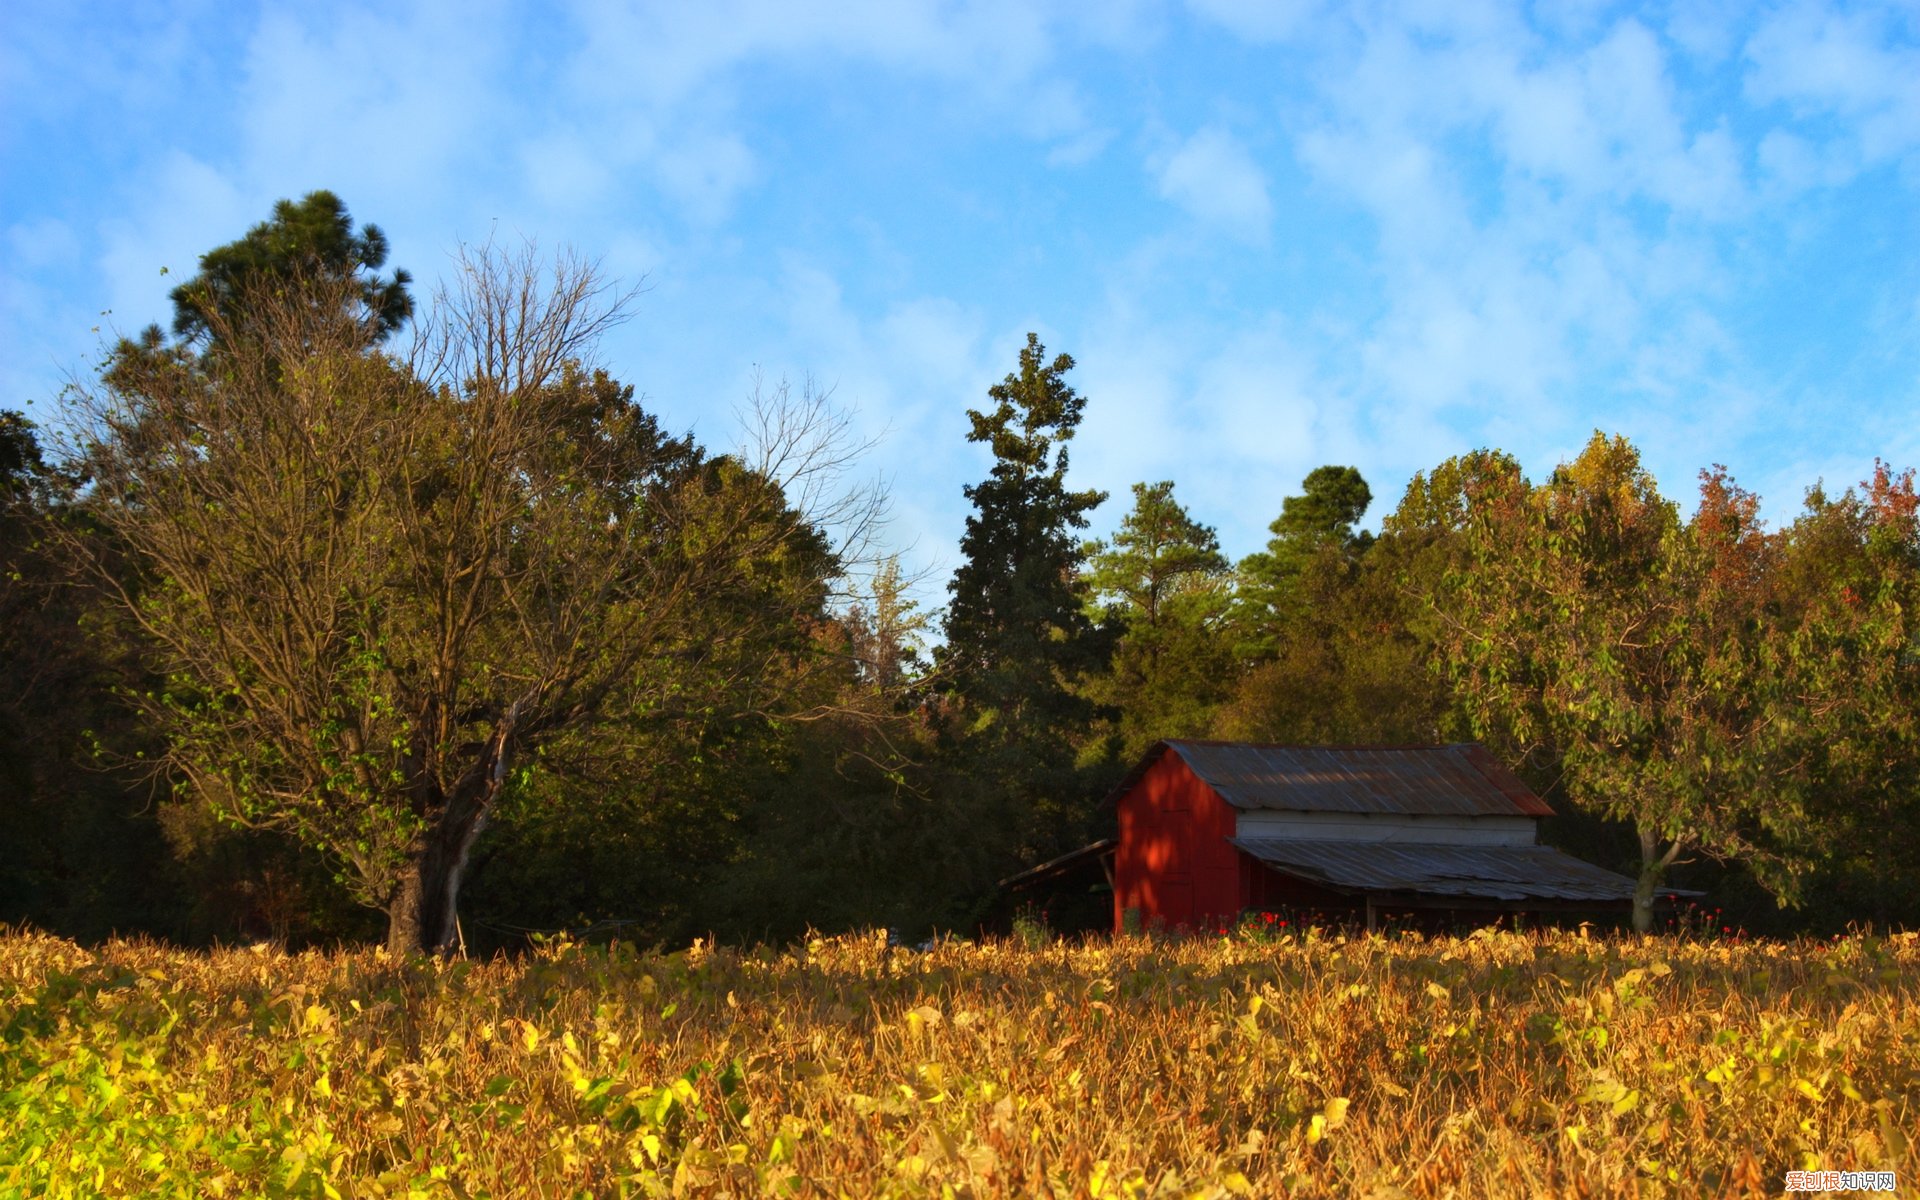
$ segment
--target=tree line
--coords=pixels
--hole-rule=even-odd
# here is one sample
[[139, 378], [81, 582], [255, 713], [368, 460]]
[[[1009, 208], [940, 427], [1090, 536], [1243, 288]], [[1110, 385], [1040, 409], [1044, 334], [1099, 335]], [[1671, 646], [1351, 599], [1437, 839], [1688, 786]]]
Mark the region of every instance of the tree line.
[[1690, 515], [1661, 494], [1627, 439], [1601, 433], [1539, 483], [1495, 449], [1458, 456], [1414, 477], [1375, 535], [1361, 529], [1373, 492], [1352, 466], [1316, 468], [1284, 503], [1265, 549], [1233, 564], [1166, 481], [1139, 484], [1109, 537], [1087, 537], [1104, 494], [1069, 486], [1069, 449], [1087, 402], [1035, 336], [970, 424], [994, 465], [978, 484], [943, 613], [922, 613], [896, 559], [874, 552], [885, 495], [848, 483], [857, 448], [824, 397], [778, 387], [757, 397], [747, 446], [719, 453], [665, 429], [596, 355], [628, 303], [585, 263], [483, 247], [463, 253], [451, 283], [421, 303], [379, 233], [318, 191], [212, 252], [173, 294], [174, 323], [115, 344], [99, 372], [63, 395], [56, 434], [0, 414], [0, 871], [0, 916], [86, 937], [141, 931], [186, 941], [383, 939], [398, 953], [509, 945], [558, 929], [671, 942], [705, 932], [743, 941], [862, 926], [968, 929], [997, 904], [996, 879], [1107, 832], [1101, 798], [1155, 740], [1174, 736], [1303, 743], [1486, 742], [1558, 805], [1552, 839], [1641, 881], [1634, 923], [1652, 925], [1654, 889], [1677, 880], [1705, 887], [1756, 929], [1912, 923], [1920, 912], [1920, 741], [1915, 731], [1920, 545], [1913, 474], [1886, 467], [1836, 497], [1815, 486], [1796, 518], [1774, 530], [1723, 468], [1704, 470]]

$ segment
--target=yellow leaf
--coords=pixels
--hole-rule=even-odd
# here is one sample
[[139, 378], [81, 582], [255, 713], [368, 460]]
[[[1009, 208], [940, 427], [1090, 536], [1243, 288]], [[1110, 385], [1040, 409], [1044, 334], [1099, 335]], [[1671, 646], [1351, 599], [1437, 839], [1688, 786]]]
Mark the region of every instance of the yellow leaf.
[[1346, 1096], [1329, 1099], [1323, 1109], [1325, 1124], [1328, 1129], [1337, 1128], [1344, 1124], [1351, 1101]]
[[1319, 1143], [1323, 1138], [1327, 1127], [1327, 1120], [1324, 1115], [1317, 1113], [1311, 1117], [1308, 1128], [1307, 1137], [1309, 1144]]

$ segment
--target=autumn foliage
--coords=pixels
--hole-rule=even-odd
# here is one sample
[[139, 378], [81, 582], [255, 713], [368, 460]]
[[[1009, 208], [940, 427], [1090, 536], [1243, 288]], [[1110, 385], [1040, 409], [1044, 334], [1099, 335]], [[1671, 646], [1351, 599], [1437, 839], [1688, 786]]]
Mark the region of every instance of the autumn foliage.
[[870, 935], [816, 940], [783, 952], [694, 948], [671, 955], [556, 943], [514, 960], [393, 960], [381, 950], [287, 955], [264, 946], [199, 955], [123, 940], [90, 950], [49, 936], [0, 937], [0, 1195], [417, 1197], [660, 1196], [1130, 1197], [1776, 1195], [1789, 1168], [1914, 1171], [1912, 1140], [1920, 1119], [1920, 935], [1786, 942], [1586, 937], [1578, 933], [1350, 937], [1315, 929], [1255, 939], [1121, 940], [1040, 947], [952, 942], [914, 953]]

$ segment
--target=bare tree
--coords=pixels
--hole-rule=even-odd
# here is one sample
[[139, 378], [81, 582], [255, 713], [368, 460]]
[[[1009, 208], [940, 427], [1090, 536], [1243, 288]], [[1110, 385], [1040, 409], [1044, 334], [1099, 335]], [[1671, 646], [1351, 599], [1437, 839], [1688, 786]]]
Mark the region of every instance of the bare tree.
[[233, 309], [211, 313], [205, 347], [123, 353], [99, 385], [70, 392], [70, 448], [94, 480], [87, 503], [102, 529], [90, 557], [110, 542], [140, 567], [137, 575], [104, 573], [151, 644], [167, 685], [141, 702], [170, 739], [165, 769], [232, 821], [282, 826], [341, 861], [360, 899], [387, 912], [393, 951], [443, 950], [453, 942], [459, 885], [475, 840], [518, 775], [544, 756], [588, 753], [597, 732], [689, 706], [764, 711], [780, 706], [770, 659], [805, 654], [805, 624], [821, 611], [840, 561], [811, 503], [846, 530], [869, 525], [882, 497], [868, 492], [834, 512], [842, 493], [820, 487], [846, 464], [829, 409], [778, 403], [766, 406], [769, 458], [707, 457], [688, 439], [668, 436], [591, 357], [626, 303], [586, 263], [486, 248], [460, 256], [456, 284], [437, 296], [406, 351], [383, 351], [377, 322], [355, 318], [357, 281], [320, 278], [253, 287]]

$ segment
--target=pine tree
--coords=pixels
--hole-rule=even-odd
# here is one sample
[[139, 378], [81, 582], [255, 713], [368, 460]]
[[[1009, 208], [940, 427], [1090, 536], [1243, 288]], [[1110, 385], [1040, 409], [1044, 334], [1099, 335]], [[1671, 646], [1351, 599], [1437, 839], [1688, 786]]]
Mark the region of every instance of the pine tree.
[[214, 325], [244, 324], [246, 300], [265, 281], [287, 286], [306, 286], [323, 280], [352, 281], [356, 310], [348, 315], [368, 323], [376, 340], [383, 340], [403, 326], [413, 313], [409, 272], [402, 269], [383, 279], [378, 273], [388, 257], [388, 241], [377, 225], [363, 225], [357, 235], [345, 204], [331, 191], [318, 190], [296, 202], [284, 199], [276, 203], [271, 220], [256, 225], [242, 238], [201, 256], [199, 274], [170, 293], [175, 310], [173, 333], [185, 343], [207, 340]]
[[1214, 529], [1195, 521], [1173, 495], [1172, 481], [1133, 485], [1134, 507], [1124, 518], [1112, 542], [1089, 545], [1088, 583], [1106, 607], [1103, 617], [1119, 634], [1110, 670], [1096, 681], [1091, 694], [1118, 712], [1118, 754], [1130, 762], [1161, 737], [1204, 735], [1234, 676], [1228, 650], [1219, 628], [1228, 604], [1227, 569]]
[[1269, 526], [1272, 537], [1266, 549], [1241, 560], [1234, 621], [1240, 632], [1239, 653], [1260, 662], [1273, 658], [1286, 627], [1298, 620], [1303, 599], [1302, 578], [1317, 557], [1330, 553], [1349, 560], [1365, 552], [1374, 538], [1354, 528], [1371, 504], [1372, 492], [1357, 469], [1349, 466], [1321, 466], [1303, 479], [1303, 494], [1286, 498], [1281, 515]]
[[987, 479], [963, 492], [975, 507], [961, 542], [963, 562], [955, 573], [938, 664], [969, 727], [966, 741], [971, 773], [1016, 807], [1015, 820], [1026, 827], [1023, 850], [1072, 834], [1074, 745], [1094, 707], [1073, 685], [1102, 664], [1101, 642], [1086, 609], [1087, 587], [1080, 573], [1085, 551], [1076, 531], [1087, 528], [1089, 512], [1107, 498], [1103, 492], [1069, 490], [1067, 449], [1086, 402], [1064, 379], [1075, 363], [1063, 353], [1049, 363], [1037, 335], [1029, 334], [1017, 371], [989, 390], [992, 409], [971, 412], [970, 441], [988, 444], [996, 461]]

